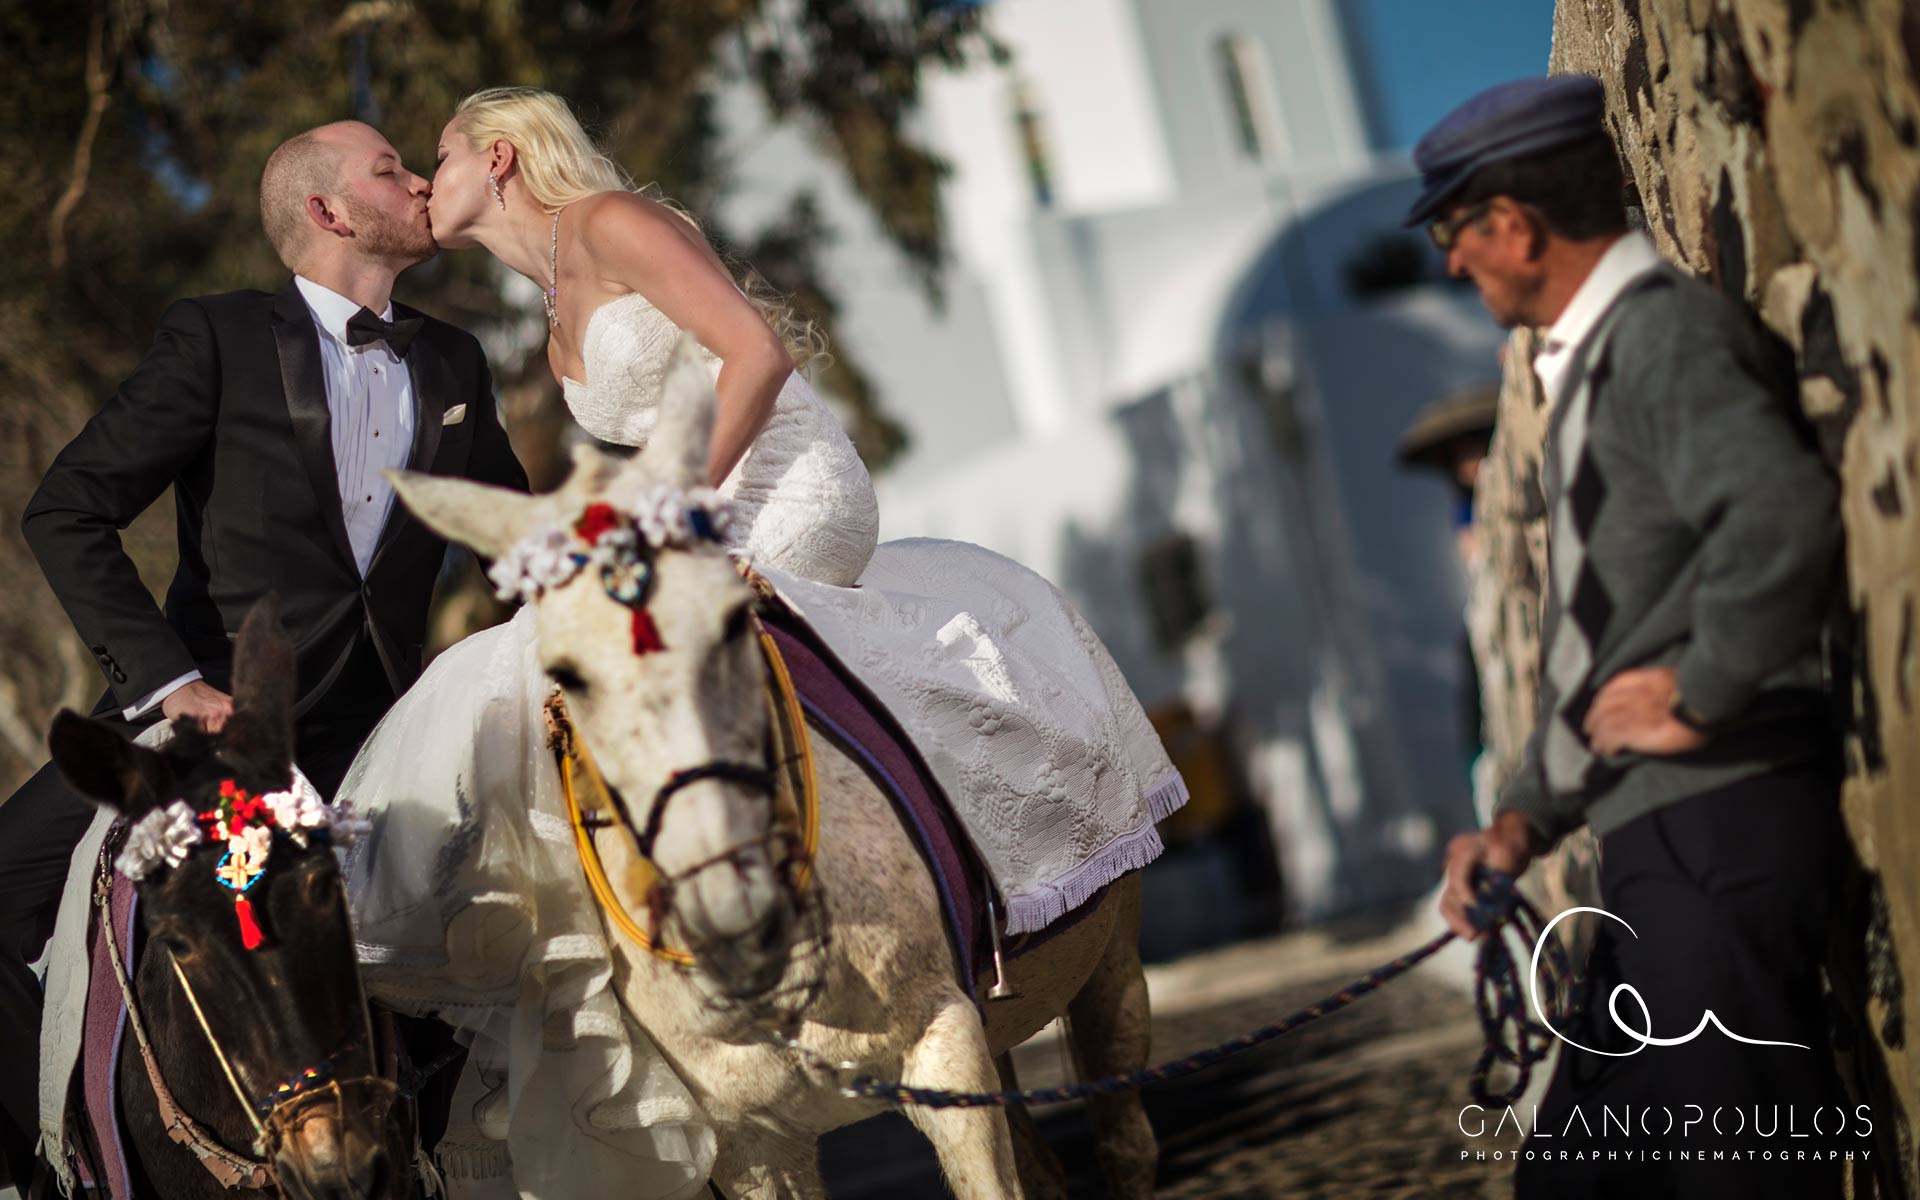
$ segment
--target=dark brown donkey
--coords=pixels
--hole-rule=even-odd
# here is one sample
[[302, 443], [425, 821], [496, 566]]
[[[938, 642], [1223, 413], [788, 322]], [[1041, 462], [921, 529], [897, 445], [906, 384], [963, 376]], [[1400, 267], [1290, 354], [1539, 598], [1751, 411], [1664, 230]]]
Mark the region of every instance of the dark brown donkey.
[[[133, 993], [164, 1091], [204, 1137], [257, 1166], [229, 1191], [188, 1146], [169, 1139], [169, 1121], [134, 1036], [125, 1037], [116, 1069], [136, 1193], [168, 1199], [281, 1195], [298, 1200], [360, 1200], [413, 1193], [410, 1142], [361, 988], [353, 939], [331, 842], [342, 830], [308, 808], [304, 825], [285, 804], [291, 781], [293, 656], [271, 596], [248, 613], [235, 648], [233, 715], [218, 736], [185, 724], [163, 752], [134, 745], [106, 726], [63, 710], [49, 734], [53, 760], [79, 790], [137, 825], [152, 813], [156, 819], [133, 833], [139, 903]], [[247, 823], [261, 828], [251, 854], [229, 849], [228, 834], [244, 834]], [[181, 833], [184, 820], [201, 831]]]

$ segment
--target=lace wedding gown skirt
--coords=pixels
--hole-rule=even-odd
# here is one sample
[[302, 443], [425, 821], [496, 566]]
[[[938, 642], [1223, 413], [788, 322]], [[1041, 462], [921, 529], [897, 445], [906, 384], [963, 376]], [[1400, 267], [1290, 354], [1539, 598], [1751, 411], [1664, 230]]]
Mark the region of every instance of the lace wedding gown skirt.
[[343, 872], [364, 976], [372, 998], [409, 1014], [438, 1016], [471, 1037], [468, 1068], [438, 1157], [456, 1195], [512, 1195], [504, 1180], [528, 1200], [607, 1197], [678, 1198], [700, 1195], [715, 1154], [715, 1137], [688, 1091], [617, 1000], [607, 937], [594, 900], [583, 882], [542, 712], [548, 686], [536, 653], [534, 608], [523, 607], [510, 622], [469, 637], [441, 654], [373, 732], [339, 793], [372, 818], [370, 831], [349, 849]]
[[[696, 1196], [714, 1159], [714, 1135], [690, 1095], [614, 997], [607, 933], [580, 871], [541, 712], [548, 686], [535, 650], [535, 610], [525, 607], [509, 623], [475, 634], [439, 656], [372, 734], [340, 790], [374, 825], [346, 862], [346, 885], [371, 994], [408, 1012], [437, 1013], [475, 1036], [464, 1097], [441, 1151], [450, 1178], [505, 1178], [528, 1200]], [[893, 709], [957, 803], [988, 815], [969, 824], [1020, 928], [1039, 927], [1161, 849], [1152, 824], [1185, 799], [1184, 789], [1113, 661], [1064, 597], [1033, 573], [975, 546], [920, 540], [887, 543], [876, 558], [877, 509], [869, 476], [833, 413], [798, 373], [784, 384], [769, 423], [720, 490], [733, 501], [728, 537]], [[581, 344], [589, 380], [565, 382], [566, 402], [585, 431], [612, 444], [645, 445], [679, 330], [637, 293], [596, 309]]]

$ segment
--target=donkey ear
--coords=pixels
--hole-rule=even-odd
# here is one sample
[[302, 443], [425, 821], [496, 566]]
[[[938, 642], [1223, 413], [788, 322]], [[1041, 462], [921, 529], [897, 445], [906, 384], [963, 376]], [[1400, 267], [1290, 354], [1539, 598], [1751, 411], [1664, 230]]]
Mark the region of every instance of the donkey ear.
[[663, 382], [658, 421], [645, 449], [634, 459], [654, 481], [687, 487], [707, 485], [715, 405], [714, 379], [698, 342], [690, 333], [683, 333], [678, 340]]
[[295, 660], [292, 645], [280, 623], [278, 593], [269, 593], [255, 604], [243, 622], [236, 644], [233, 672], [233, 714], [219, 735], [220, 757], [231, 766], [254, 774], [287, 777], [294, 744], [292, 712], [295, 700]]
[[134, 820], [166, 801], [172, 793], [173, 774], [164, 755], [129, 741], [111, 726], [64, 709], [55, 715], [48, 737], [52, 759], [63, 777], [81, 794]]
[[518, 541], [532, 521], [540, 502], [539, 498], [499, 486], [405, 470], [387, 470], [384, 475], [394, 485], [402, 502], [426, 525], [444, 538], [466, 545], [485, 558], [497, 558]]

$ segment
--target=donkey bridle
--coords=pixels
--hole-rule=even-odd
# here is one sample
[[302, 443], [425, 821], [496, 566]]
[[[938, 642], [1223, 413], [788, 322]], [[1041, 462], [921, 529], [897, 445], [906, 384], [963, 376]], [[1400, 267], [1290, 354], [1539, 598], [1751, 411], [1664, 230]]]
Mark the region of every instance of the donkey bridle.
[[[636, 846], [640, 854], [648, 860], [654, 860], [653, 850], [671, 800], [680, 791], [698, 782], [716, 780], [734, 783], [751, 789], [771, 799], [775, 794], [777, 785], [774, 771], [766, 765], [758, 766], [725, 760], [716, 760], [673, 772], [656, 792], [650, 803], [646, 824], [636, 835]], [[719, 857], [730, 857], [733, 851]]]
[[[827, 939], [818, 881], [811, 878], [818, 804], [802, 706], [774, 642], [760, 622], [765, 595], [754, 606], [754, 621], [768, 670], [768, 698], [774, 714], [759, 764], [720, 759], [674, 770], [653, 794], [642, 825], [637, 823], [620, 790], [596, 770], [590, 771], [615, 815], [582, 814], [571, 794], [575, 755], [586, 761], [584, 744], [566, 716], [563, 691], [556, 688], [548, 703], [548, 718], [553, 724], [551, 739], [583, 866], [592, 891], [614, 925], [651, 953], [684, 968], [697, 963], [696, 944], [684, 940], [681, 948], [668, 947], [632, 920], [607, 882], [592, 843], [592, 830], [618, 826], [653, 872], [646, 898], [658, 932], [673, 924], [673, 894], [678, 886], [712, 868], [739, 863], [745, 853], [764, 848], [780, 881], [791, 912], [799, 922], [817, 927], [811, 938], [817, 956], [824, 955]], [[672, 799], [691, 784], [710, 780], [734, 783], [759, 794], [773, 817], [767, 832], [670, 873], [660, 866], [653, 853]], [[780, 809], [788, 771], [797, 765], [801, 774], [793, 783], [794, 829], [781, 828]], [[826, 976], [822, 968], [800, 982], [801, 1009], [819, 992]], [[709, 1006], [719, 1008], [734, 1002], [730, 997], [708, 995]], [[763, 592], [766, 585], [748, 571], [748, 582]]]

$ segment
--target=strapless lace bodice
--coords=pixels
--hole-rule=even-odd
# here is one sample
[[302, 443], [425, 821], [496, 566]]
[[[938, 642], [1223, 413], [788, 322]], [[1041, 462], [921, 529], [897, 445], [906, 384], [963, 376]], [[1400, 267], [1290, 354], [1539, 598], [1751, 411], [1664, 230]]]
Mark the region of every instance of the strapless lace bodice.
[[[835, 415], [805, 378], [796, 371], [784, 384], [767, 425], [721, 488], [735, 503], [730, 538], [758, 562], [820, 582], [848, 586], [856, 581], [874, 550], [878, 528], [877, 508], [869, 474]], [[570, 412], [585, 431], [606, 443], [644, 447], [654, 426], [670, 357], [681, 331], [643, 295], [631, 293], [603, 304], [589, 318], [581, 346], [587, 381], [566, 380], [563, 389]], [[721, 362], [708, 352], [709, 364], [717, 376]]]

